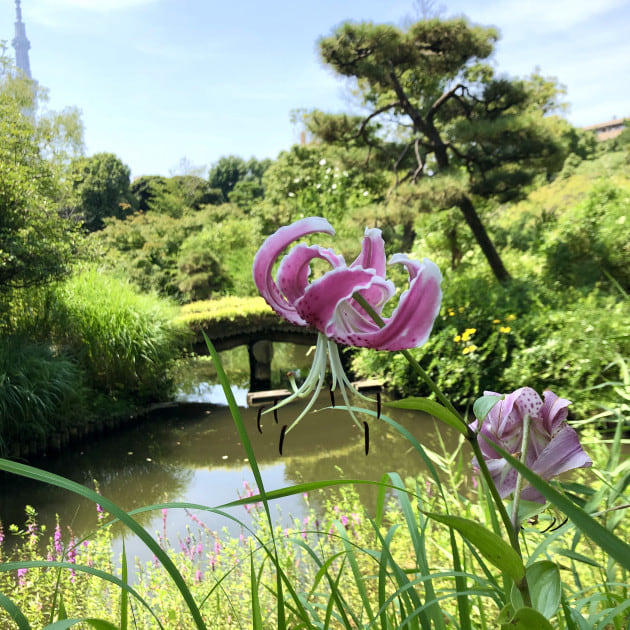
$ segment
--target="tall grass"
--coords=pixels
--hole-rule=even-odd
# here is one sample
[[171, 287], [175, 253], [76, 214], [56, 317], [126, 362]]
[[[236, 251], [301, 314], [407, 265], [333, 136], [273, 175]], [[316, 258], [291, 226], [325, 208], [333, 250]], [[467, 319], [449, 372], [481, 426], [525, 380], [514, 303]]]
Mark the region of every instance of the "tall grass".
[[76, 363], [61, 355], [53, 353], [47, 345], [31, 342], [19, 336], [0, 337], [0, 453], [6, 454], [10, 446], [16, 442], [25, 442], [37, 439], [44, 442], [54, 432], [66, 428], [78, 410], [84, 408], [86, 393], [81, 371]]
[[130, 396], [139, 400], [164, 399], [173, 387], [167, 374], [172, 361], [180, 355], [187, 336], [185, 326], [173, 322], [178, 309], [164, 300], [150, 295], [139, 294], [128, 284], [115, 277], [101, 273], [97, 268], [88, 268], [77, 274], [59, 287], [53, 320], [52, 338], [75, 358], [85, 371], [88, 384], [95, 389], [113, 396]]

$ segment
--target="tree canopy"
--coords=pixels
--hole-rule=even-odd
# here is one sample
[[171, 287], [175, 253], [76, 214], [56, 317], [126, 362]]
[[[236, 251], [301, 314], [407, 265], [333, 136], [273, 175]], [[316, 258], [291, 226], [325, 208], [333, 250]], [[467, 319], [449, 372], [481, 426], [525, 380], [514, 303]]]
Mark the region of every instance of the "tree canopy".
[[115, 155], [111, 153], [98, 153], [92, 156], [77, 158], [71, 162], [69, 177], [72, 187], [68, 204], [69, 213], [80, 220], [86, 230], [93, 231], [102, 229], [106, 217], [122, 218], [136, 210], [136, 200], [130, 189], [130, 169]]
[[238, 204], [245, 209], [250, 209], [255, 200], [262, 198], [264, 194], [262, 179], [265, 172], [269, 167], [271, 163], [270, 159], [258, 160], [254, 157], [247, 161], [237, 156], [232, 155], [222, 157], [211, 167], [208, 178], [211, 188], [221, 190], [223, 202], [231, 201]]
[[405, 29], [389, 25], [346, 22], [318, 42], [322, 61], [340, 75], [353, 79], [354, 92], [364, 112], [360, 115], [333, 115], [315, 111], [305, 116], [307, 128], [317, 139], [362, 147], [368, 152], [368, 159], [389, 167], [394, 179], [394, 190], [404, 183], [416, 186], [415, 202], [419, 210], [459, 207], [498, 280], [507, 280], [509, 275], [477, 213], [475, 200], [492, 198], [505, 200], [517, 197], [537, 175], [555, 172], [561, 168], [565, 154], [562, 134], [569, 126], [549, 114], [559, 107], [558, 96], [562, 92], [554, 81], [534, 75], [524, 80], [497, 76], [488, 61], [499, 35], [495, 29], [474, 25], [464, 18], [445, 20], [435, 18], [416, 22]]
[[33, 82], [13, 74], [4, 59], [0, 60], [0, 291], [40, 285], [58, 278], [67, 272], [76, 243], [77, 235], [74, 224], [61, 218], [58, 213], [58, 202], [63, 185], [59, 176], [60, 168], [82, 144], [81, 125], [76, 112], [69, 110], [61, 114], [50, 113], [38, 114], [38, 108], [44, 95]]

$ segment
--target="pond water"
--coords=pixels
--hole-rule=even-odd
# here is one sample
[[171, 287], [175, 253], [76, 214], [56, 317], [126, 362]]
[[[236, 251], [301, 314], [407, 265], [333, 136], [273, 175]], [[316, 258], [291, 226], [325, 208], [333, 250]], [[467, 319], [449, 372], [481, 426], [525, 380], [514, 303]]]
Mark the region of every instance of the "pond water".
[[[232, 418], [218, 388], [204, 380], [191, 386], [179, 398], [187, 400], [174, 407], [155, 411], [150, 417], [92, 441], [74, 445], [60, 455], [43, 458], [33, 464], [93, 487], [96, 480], [100, 493], [127, 510], [165, 501], [193, 502], [209, 506], [218, 506], [244, 495], [247, 487], [255, 488], [255, 483]], [[370, 419], [370, 451], [367, 457], [364, 452], [364, 436], [345, 411], [328, 409], [309, 414], [285, 438], [283, 456], [278, 453], [280, 427], [297, 416], [304, 403], [294, 403], [280, 410], [280, 424], [276, 424], [271, 414], [263, 416], [263, 434], [257, 431], [257, 408], [242, 407], [241, 411], [267, 490], [305, 482], [337, 478], [379, 480], [383, 473], [395, 471], [404, 476], [416, 476], [423, 468], [422, 460], [405, 439], [382, 421]], [[24, 524], [24, 507], [27, 503], [35, 508], [41, 521], [52, 531], [56, 514], [61, 514], [63, 527], [70, 526], [75, 534], [83, 536], [95, 528], [97, 521], [94, 505], [65, 491], [25, 479], [4, 475], [0, 481], [0, 519], [5, 524]], [[447, 427], [441, 427], [439, 436], [433, 418], [415, 412], [387, 409], [386, 413], [408, 429], [425, 447], [440, 452], [454, 452], [459, 437]], [[172, 543], [185, 534], [186, 526], [195, 527], [191, 517], [185, 510], [168, 510], [167, 533]], [[305, 516], [308, 510], [301, 495], [277, 500], [279, 520]], [[195, 514], [212, 530], [238, 536], [241, 528], [227, 519], [204, 512]], [[151, 534], [162, 531], [162, 512], [140, 514], [137, 518]], [[374, 509], [376, 494], [372, 487], [358, 486], [363, 505], [370, 511]], [[139, 544], [126, 540], [127, 554], [147, 558], [147, 554]], [[240, 506], [229, 512], [247, 523], [248, 513]], [[308, 502], [317, 511], [322, 498], [314, 492]], [[317, 409], [328, 407], [331, 401], [326, 393], [318, 402]], [[234, 388], [237, 398], [245, 405], [246, 389]], [[469, 466], [469, 452], [463, 447], [464, 465]]]

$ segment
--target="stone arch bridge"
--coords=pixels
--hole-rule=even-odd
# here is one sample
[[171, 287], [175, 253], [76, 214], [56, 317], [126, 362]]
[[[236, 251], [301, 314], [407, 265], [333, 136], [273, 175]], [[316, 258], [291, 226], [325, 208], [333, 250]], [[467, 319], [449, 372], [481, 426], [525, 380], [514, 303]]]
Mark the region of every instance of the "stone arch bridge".
[[228, 298], [193, 303], [183, 306], [178, 319], [186, 324], [194, 333], [192, 348], [197, 355], [207, 355], [208, 351], [203, 335], [204, 331], [218, 352], [234, 348], [241, 345], [247, 345], [250, 368], [250, 391], [256, 392], [271, 389], [271, 362], [273, 355], [273, 342], [282, 342], [303, 345], [316, 345], [317, 333], [313, 329], [296, 326], [285, 321], [275, 314], [262, 298]]

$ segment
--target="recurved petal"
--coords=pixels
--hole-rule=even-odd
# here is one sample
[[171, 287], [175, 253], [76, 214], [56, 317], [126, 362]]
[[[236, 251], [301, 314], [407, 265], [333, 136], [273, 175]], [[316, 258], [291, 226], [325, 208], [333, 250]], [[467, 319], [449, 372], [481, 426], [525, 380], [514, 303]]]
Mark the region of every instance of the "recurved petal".
[[360, 267], [351, 268], [345, 267], [337, 267], [311, 283], [306, 289], [303, 296], [296, 301], [295, 305], [299, 316], [330, 338], [343, 344], [354, 345], [349, 339], [346, 329], [358, 326], [357, 334], [362, 332], [364, 325], [368, 330], [376, 327], [373, 322], [369, 322], [354, 309], [353, 322], [341, 327], [335, 320], [339, 303], [346, 303], [350, 301], [354, 292], [367, 292], [374, 297], [379, 296], [379, 300], [385, 299], [395, 291], [393, 284], [377, 275], [371, 270], [366, 270]]
[[311, 233], [322, 232], [333, 235], [335, 232], [331, 225], [325, 219], [318, 217], [309, 217], [280, 228], [267, 238], [256, 254], [253, 265], [253, 277], [258, 290], [275, 312], [289, 321], [301, 325], [306, 325], [305, 321], [298, 315], [293, 304], [289, 303], [283, 295], [273, 279], [272, 274], [273, 265], [283, 250], [289, 245], [298, 239]]
[[353, 345], [393, 351], [418, 347], [424, 344], [427, 340], [440, 309], [442, 294], [440, 286], [442, 277], [438, 267], [432, 262], [426, 259], [421, 262], [409, 259], [402, 255], [396, 255], [389, 261], [405, 264], [410, 276], [409, 289], [402, 294], [399, 303], [389, 318], [385, 319], [385, 326], [375, 331], [365, 333]]
[[291, 305], [302, 296], [308, 284], [308, 279], [310, 272], [310, 262], [315, 258], [326, 260], [333, 268], [346, 264], [342, 256], [337, 254], [331, 249], [323, 248], [317, 245], [309, 246], [301, 243], [292, 248], [288, 254], [281, 260], [276, 276], [278, 287]]
[[520, 388], [509, 394], [493, 408], [489, 414], [492, 418], [496, 433], [503, 439], [511, 441], [515, 435], [521, 436], [522, 430], [522, 416], [517, 403], [526, 388]]
[[365, 269], [374, 269], [377, 275], [385, 278], [386, 263], [386, 259], [384, 243], [382, 236], [381, 230], [376, 228], [366, 228], [362, 246], [361, 253], [349, 267], [361, 267]]
[[546, 390], [543, 394], [544, 400], [542, 411], [543, 425], [549, 434], [553, 434], [567, 417], [568, 413], [568, 406], [572, 403], [569, 400], [561, 398], [550, 390]]
[[576, 431], [567, 424], [557, 432], [530, 468], [544, 479], [548, 480], [564, 472], [577, 468], [590, 467], [593, 463], [582, 448]]

